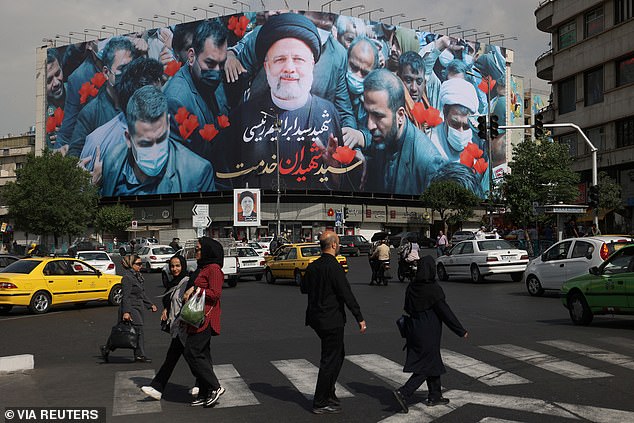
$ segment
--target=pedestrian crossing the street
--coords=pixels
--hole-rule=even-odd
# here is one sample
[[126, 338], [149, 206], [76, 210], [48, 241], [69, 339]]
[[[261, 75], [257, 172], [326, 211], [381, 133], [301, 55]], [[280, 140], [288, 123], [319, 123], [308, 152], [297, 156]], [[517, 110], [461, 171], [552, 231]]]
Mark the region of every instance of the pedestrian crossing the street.
[[[427, 407], [422, 404], [414, 404], [407, 415], [395, 415], [382, 421], [389, 422], [425, 421], [431, 421], [466, 404], [474, 404], [535, 412], [543, 407], [549, 410], [547, 414], [555, 416], [553, 408], [560, 408], [561, 417], [569, 418], [576, 413], [585, 416], [594, 416], [603, 413], [618, 417], [618, 420], [587, 419], [593, 421], [634, 421], [634, 413], [620, 410], [602, 409], [582, 405], [556, 404], [535, 399], [500, 395], [500, 387], [537, 383], [541, 378], [530, 379], [530, 375], [536, 374], [531, 369], [555, 373], [558, 377], [577, 380], [614, 377], [623, 374], [618, 369], [634, 370], [634, 357], [584, 343], [564, 340], [545, 340], [537, 342], [532, 348], [510, 344], [487, 345], [479, 346], [465, 354], [446, 349], [441, 350], [444, 363], [449, 368], [481, 384], [481, 389], [474, 388], [477, 392], [449, 390], [446, 395], [452, 399], [448, 406]], [[113, 416], [161, 412], [161, 401], [150, 400], [139, 389], [141, 385], [146, 384], [154, 377], [154, 370], [116, 372], [115, 376]], [[359, 376], [359, 370], [351, 369], [350, 363], [360, 369], [370, 377], [380, 379], [392, 389], [402, 386], [411, 375], [402, 371], [402, 364], [378, 354], [357, 354], [345, 356], [349, 365], [344, 365], [342, 373], [355, 372]], [[267, 401], [265, 396], [256, 395], [233, 364], [221, 364], [213, 366], [221, 385], [227, 390], [216, 408], [257, 406]], [[305, 359], [283, 359], [269, 362], [271, 367], [281, 373], [291, 386], [310, 401], [313, 395], [318, 374], [318, 363], [313, 363]], [[335, 389], [339, 398], [351, 398], [361, 395], [348, 387], [338, 383]], [[490, 417], [479, 421], [483, 423], [501, 423], [513, 421]], [[616, 344], [617, 340], [607, 337], [605, 342], [601, 338], [594, 340], [603, 344]], [[512, 359], [512, 361], [492, 357], [490, 352]], [[495, 394], [486, 394], [486, 387], [496, 387]], [[479, 359], [484, 356], [490, 357], [495, 366]], [[595, 361], [598, 369], [587, 367], [591, 361]], [[575, 359], [582, 359], [584, 365], [574, 363]], [[518, 361], [522, 366], [510, 365]], [[419, 388], [424, 391], [426, 386]]]

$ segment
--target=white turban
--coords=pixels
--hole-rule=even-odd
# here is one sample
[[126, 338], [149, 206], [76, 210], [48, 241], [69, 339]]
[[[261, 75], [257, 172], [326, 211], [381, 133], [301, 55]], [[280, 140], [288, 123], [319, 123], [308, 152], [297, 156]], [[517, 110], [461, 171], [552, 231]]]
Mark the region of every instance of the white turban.
[[439, 94], [439, 100], [441, 111], [445, 105], [461, 105], [467, 107], [471, 113], [475, 113], [478, 109], [478, 97], [474, 86], [469, 82], [461, 78], [452, 78], [442, 83]]

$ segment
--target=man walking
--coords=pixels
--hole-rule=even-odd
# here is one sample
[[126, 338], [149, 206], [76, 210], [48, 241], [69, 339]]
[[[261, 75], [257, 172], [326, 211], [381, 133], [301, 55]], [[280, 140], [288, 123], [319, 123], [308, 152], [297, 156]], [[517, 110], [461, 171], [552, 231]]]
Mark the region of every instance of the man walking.
[[336, 258], [340, 248], [338, 235], [331, 231], [326, 231], [319, 237], [320, 247], [322, 252], [321, 257], [308, 266], [301, 285], [302, 293], [308, 294], [308, 303], [305, 324], [315, 330], [321, 341], [321, 354], [320, 367], [313, 402], [313, 414], [332, 414], [341, 412], [340, 402], [335, 393], [335, 385], [345, 357], [344, 344], [344, 327], [346, 320], [344, 305], [351, 311], [358, 323], [362, 335], [366, 330], [366, 323], [346, 277], [344, 270]]

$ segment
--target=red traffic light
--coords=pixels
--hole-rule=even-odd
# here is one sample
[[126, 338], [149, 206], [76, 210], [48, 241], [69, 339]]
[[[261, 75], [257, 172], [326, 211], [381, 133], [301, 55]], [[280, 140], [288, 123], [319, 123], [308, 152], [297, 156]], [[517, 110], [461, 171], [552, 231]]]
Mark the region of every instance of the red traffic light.
[[334, 210], [331, 208], [329, 208], [327, 212], [327, 216], [332, 217], [334, 216]]

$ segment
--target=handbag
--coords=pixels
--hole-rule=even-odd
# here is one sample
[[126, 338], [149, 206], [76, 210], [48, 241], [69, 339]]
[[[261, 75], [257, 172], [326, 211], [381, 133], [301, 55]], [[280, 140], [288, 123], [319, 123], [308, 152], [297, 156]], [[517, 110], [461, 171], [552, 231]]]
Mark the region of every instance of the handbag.
[[138, 344], [138, 335], [132, 323], [128, 321], [121, 321], [114, 326], [113, 325], [108, 343], [111, 349], [119, 348], [130, 349], [136, 349]]
[[198, 328], [203, 325], [206, 315], [204, 311], [205, 303], [205, 295], [199, 287], [194, 294], [188, 300], [183, 307], [180, 314], [180, 319], [190, 325]]
[[408, 315], [402, 315], [396, 320], [396, 324], [399, 330], [400, 334], [402, 338], [406, 338], [411, 321], [411, 317]]
[[161, 326], [161, 331], [169, 333], [171, 332], [171, 322], [168, 320], [164, 320], [166, 321], [161, 320], [160, 322]]

